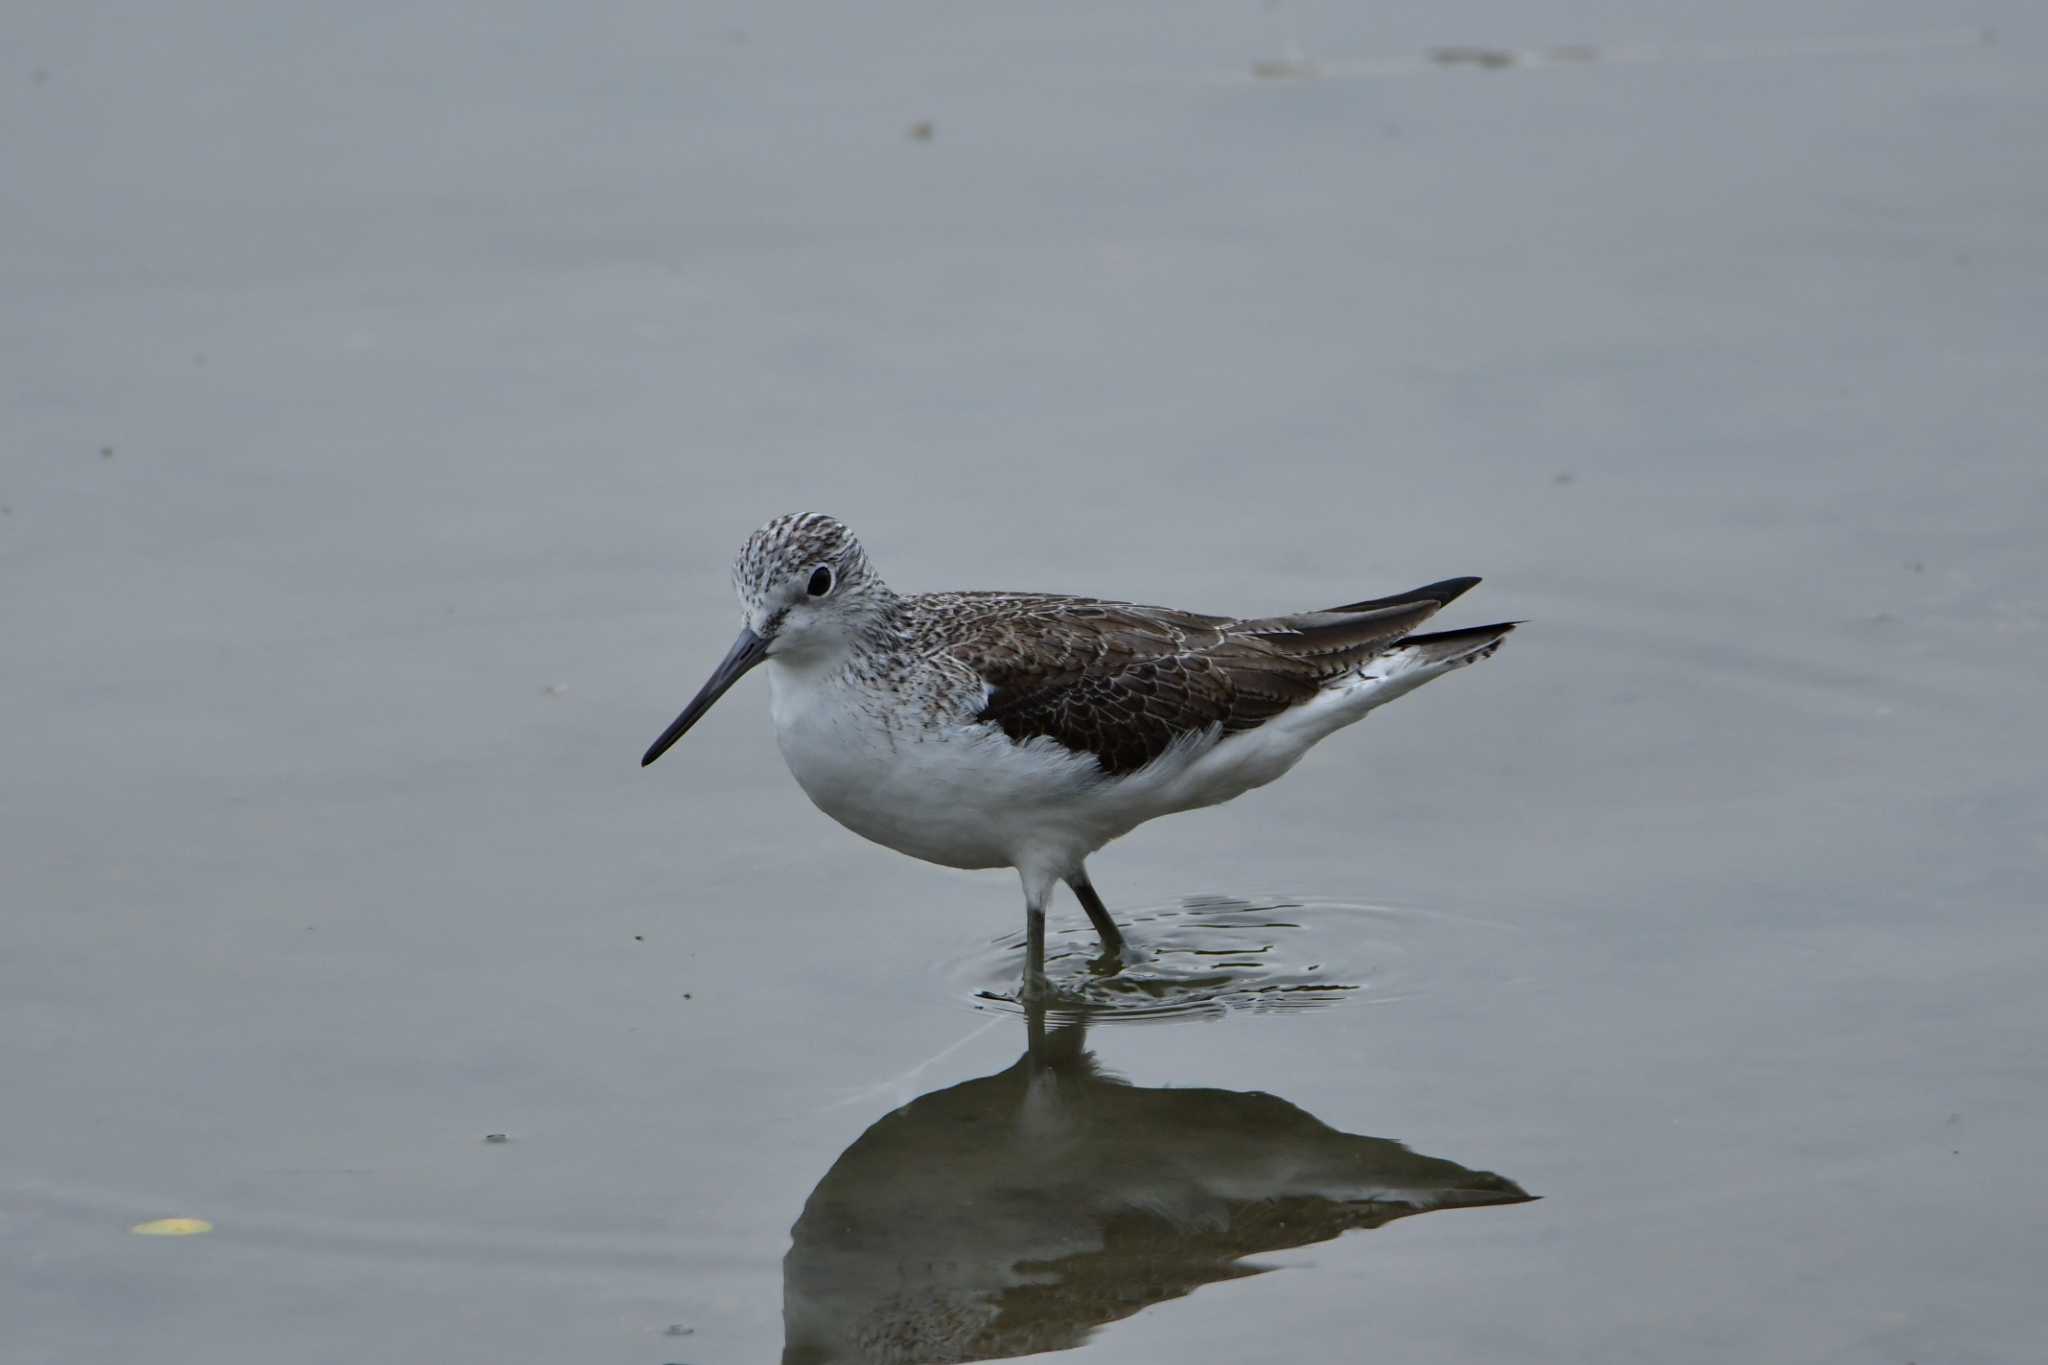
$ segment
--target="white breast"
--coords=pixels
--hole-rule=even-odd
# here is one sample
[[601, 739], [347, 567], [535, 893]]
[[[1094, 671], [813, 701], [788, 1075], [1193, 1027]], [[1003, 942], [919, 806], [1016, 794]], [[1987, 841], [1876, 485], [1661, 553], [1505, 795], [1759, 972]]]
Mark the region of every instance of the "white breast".
[[861, 688], [843, 675], [788, 667], [770, 660], [772, 710], [779, 746], [794, 777], [818, 809], [865, 838], [926, 861], [962, 868], [1015, 866], [1048, 845], [1068, 846], [1087, 835], [1074, 826], [1085, 805], [1075, 799], [1100, 781], [1093, 764], [1048, 744], [1016, 746], [993, 727], [914, 709], [890, 710], [890, 699]]

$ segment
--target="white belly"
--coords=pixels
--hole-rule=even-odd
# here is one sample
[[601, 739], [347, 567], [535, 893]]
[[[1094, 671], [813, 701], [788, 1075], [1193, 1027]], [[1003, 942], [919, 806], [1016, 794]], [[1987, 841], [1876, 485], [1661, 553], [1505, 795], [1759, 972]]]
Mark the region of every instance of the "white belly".
[[1058, 877], [1076, 869], [1088, 854], [1156, 816], [1220, 803], [1282, 776], [1319, 738], [1364, 713], [1363, 697], [1332, 694], [1243, 735], [1197, 737], [1138, 773], [1108, 779], [1094, 762], [1043, 739], [1017, 745], [993, 726], [907, 715], [890, 720], [880, 700], [841, 678], [805, 672], [771, 661], [769, 671], [778, 744], [793, 775], [817, 808], [865, 838], [926, 861], [959, 868], [1036, 867]]

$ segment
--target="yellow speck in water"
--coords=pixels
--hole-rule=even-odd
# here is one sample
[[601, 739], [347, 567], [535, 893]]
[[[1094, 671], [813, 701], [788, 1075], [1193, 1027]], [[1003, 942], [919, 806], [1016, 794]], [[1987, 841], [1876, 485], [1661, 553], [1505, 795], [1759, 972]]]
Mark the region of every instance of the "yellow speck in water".
[[145, 1236], [178, 1237], [199, 1235], [212, 1231], [213, 1225], [206, 1220], [187, 1217], [172, 1217], [147, 1221], [134, 1225], [130, 1230], [133, 1234]]

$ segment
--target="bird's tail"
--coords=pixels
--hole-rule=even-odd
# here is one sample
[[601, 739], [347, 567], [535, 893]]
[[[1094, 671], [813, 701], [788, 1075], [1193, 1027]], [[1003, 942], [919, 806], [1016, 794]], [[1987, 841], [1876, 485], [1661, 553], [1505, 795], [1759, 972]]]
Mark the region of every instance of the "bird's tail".
[[1354, 717], [1397, 698], [1438, 677], [1490, 656], [1518, 623], [1508, 622], [1441, 632], [1407, 635], [1361, 666], [1345, 683], [1346, 708]]
[[1447, 631], [1405, 636], [1389, 654], [1409, 656], [1402, 662], [1406, 668], [1437, 668], [1462, 666], [1489, 657], [1520, 622], [1506, 622]]

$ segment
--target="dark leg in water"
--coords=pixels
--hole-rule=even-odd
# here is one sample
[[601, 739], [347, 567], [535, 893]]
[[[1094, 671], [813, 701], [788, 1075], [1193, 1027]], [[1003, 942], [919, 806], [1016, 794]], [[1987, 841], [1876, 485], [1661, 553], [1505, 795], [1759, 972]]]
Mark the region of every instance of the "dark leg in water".
[[1093, 887], [1083, 869], [1067, 880], [1095, 929], [1106, 953], [1113, 956], [1121, 953], [1124, 943], [1121, 932]]
[[1026, 957], [1022, 987], [1022, 998], [1042, 1000], [1049, 992], [1045, 971], [1045, 915], [1055, 878], [1037, 869], [1026, 870], [1019, 868], [1026, 904], [1027, 937], [1026, 942]]
[[1048, 984], [1044, 973], [1045, 951], [1045, 910], [1043, 904], [1027, 904], [1027, 949], [1023, 980], [1023, 998], [1027, 1000], [1041, 1000], [1048, 991]]

